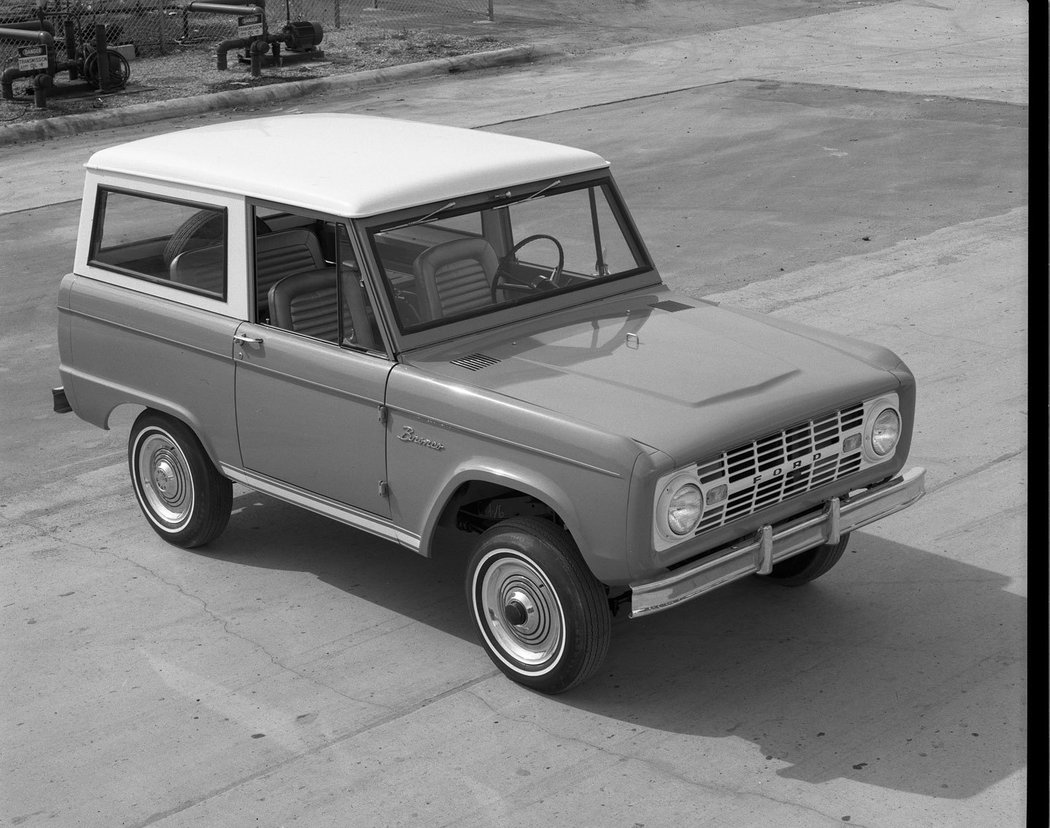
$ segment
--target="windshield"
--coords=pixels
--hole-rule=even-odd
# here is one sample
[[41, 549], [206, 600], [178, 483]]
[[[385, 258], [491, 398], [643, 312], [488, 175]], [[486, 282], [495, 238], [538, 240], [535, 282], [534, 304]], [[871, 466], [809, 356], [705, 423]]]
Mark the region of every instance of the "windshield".
[[451, 201], [421, 214], [417, 219], [372, 230], [371, 242], [401, 331], [405, 334], [553, 295], [575, 291], [634, 274], [648, 267], [644, 253], [610, 188], [605, 182], [562, 187], [559, 180], [491, 195], [469, 207]]

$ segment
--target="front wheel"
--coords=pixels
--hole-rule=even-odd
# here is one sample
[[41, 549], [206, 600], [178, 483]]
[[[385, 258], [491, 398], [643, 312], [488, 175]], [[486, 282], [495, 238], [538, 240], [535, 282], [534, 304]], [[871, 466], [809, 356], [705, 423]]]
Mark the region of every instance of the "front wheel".
[[606, 591], [587, 568], [569, 534], [546, 521], [532, 518], [511, 518], [489, 529], [481, 538], [469, 564], [466, 579], [467, 595], [473, 618], [488, 656], [505, 675], [523, 685], [548, 694], [562, 693], [584, 681], [598, 669], [608, 650], [611, 634], [611, 618]]
[[217, 471], [194, 433], [184, 423], [155, 411], [146, 410], [136, 419], [129, 437], [129, 468], [136, 497], [143, 513], [155, 531], [169, 543], [186, 548], [204, 545], [219, 535], [227, 525], [232, 507], [232, 484]]
[[784, 586], [801, 586], [821, 576], [831, 569], [843, 555], [850, 538], [849, 532], [840, 536], [838, 543], [820, 545], [774, 565], [771, 573], [767, 577]]

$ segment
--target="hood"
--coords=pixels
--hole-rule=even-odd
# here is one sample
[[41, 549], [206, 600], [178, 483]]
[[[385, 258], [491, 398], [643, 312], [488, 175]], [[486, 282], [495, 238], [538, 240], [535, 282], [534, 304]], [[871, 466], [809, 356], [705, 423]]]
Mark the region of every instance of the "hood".
[[648, 292], [583, 306], [414, 354], [410, 362], [419, 369], [553, 411], [660, 450], [684, 463], [798, 422], [897, 388], [900, 380], [889, 371], [901, 364], [889, 351], [800, 326], [791, 325], [666, 292]]

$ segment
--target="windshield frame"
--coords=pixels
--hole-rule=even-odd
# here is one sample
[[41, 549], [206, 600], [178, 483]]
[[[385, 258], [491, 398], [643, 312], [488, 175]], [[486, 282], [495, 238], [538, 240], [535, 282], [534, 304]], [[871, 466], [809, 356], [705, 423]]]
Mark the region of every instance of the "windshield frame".
[[[396, 350], [401, 352], [487, 331], [507, 324], [556, 312], [563, 309], [662, 284], [649, 254], [608, 168], [599, 170], [491, 190], [482, 193], [447, 199], [413, 208], [353, 221], [361, 246], [366, 256], [374, 293], [383, 309], [390, 335], [396, 342]], [[395, 309], [394, 288], [386, 276], [377, 245], [377, 235], [383, 232], [408, 227], [423, 220], [428, 222], [484, 210], [493, 212], [531, 199], [554, 196], [576, 190], [585, 192], [588, 186], [604, 191], [608, 207], [637, 265], [628, 271], [534, 295], [523, 300], [410, 327], [402, 323]]]

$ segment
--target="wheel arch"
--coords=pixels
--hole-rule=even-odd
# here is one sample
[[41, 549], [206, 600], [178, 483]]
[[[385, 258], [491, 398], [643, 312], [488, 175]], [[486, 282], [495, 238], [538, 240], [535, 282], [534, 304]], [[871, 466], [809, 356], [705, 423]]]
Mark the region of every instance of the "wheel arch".
[[[582, 521], [575, 505], [566, 490], [556, 482], [529, 470], [482, 466], [460, 467], [450, 475], [432, 500], [420, 536], [420, 554], [432, 557], [444, 550], [448, 544], [438, 531], [442, 528], [458, 529], [457, 518], [464, 507], [480, 500], [505, 495], [527, 497], [547, 508], [555, 518], [552, 523], [563, 526], [580, 549], [585, 541]], [[519, 516], [523, 514], [513, 512], [499, 518]]]
[[166, 541], [180, 547], [191, 548], [207, 544], [221, 534], [229, 521], [232, 509], [232, 484], [211, 462], [194, 430], [188, 423], [156, 409], [143, 408], [131, 427], [128, 445], [128, 464], [136, 499], [149, 524]]
[[176, 419], [188, 427], [200, 443], [211, 462], [216, 468], [220, 468], [219, 458], [214, 446], [207, 436], [207, 432], [199, 418], [194, 415], [191, 410], [163, 399], [147, 397], [143, 395], [135, 395], [111, 403], [108, 408], [101, 408], [91, 419], [77, 412], [86, 420], [106, 430], [111, 430], [111, 422], [115, 417], [122, 420], [127, 418], [130, 424], [144, 412], [151, 411]]

